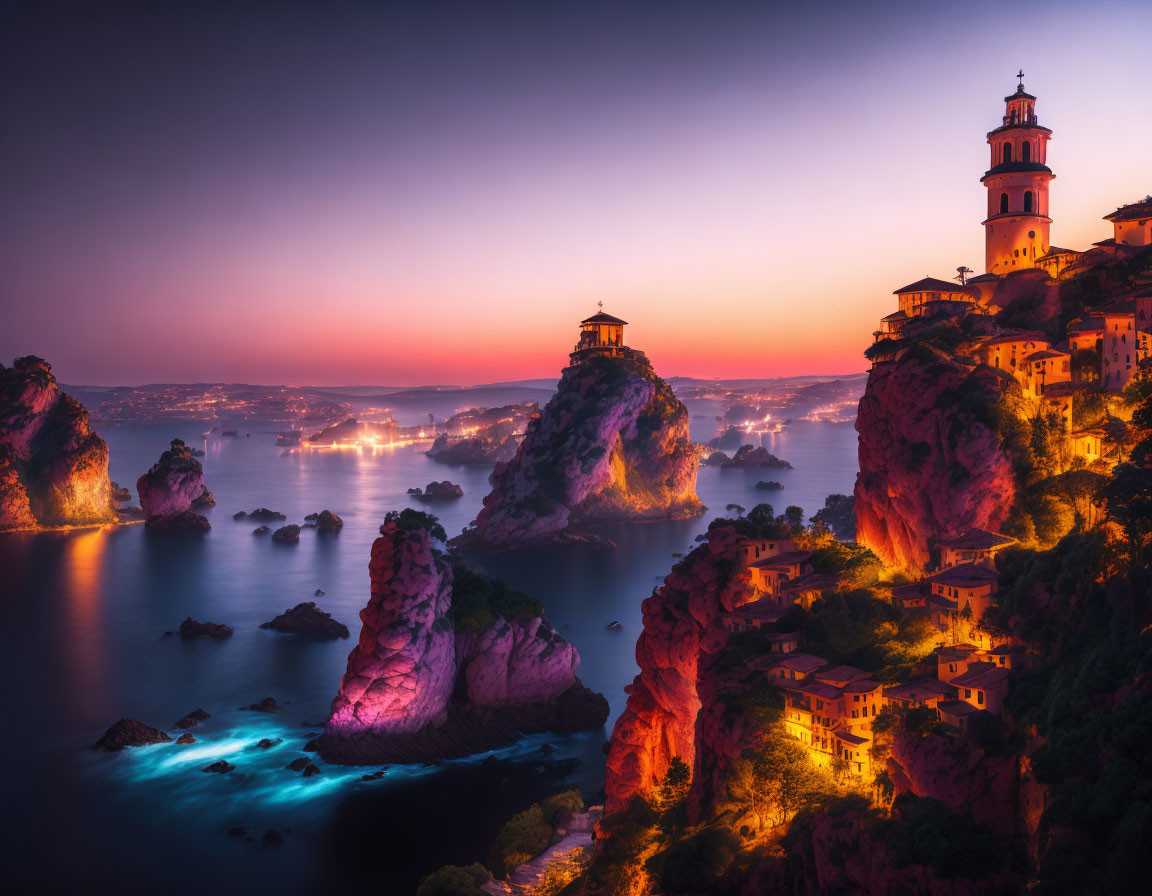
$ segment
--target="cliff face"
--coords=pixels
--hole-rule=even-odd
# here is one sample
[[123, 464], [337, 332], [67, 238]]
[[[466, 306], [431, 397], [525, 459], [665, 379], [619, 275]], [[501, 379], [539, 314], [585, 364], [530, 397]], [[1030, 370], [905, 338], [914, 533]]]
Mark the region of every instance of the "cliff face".
[[[702, 656], [722, 648], [728, 636], [721, 622], [722, 615], [753, 598], [750, 583], [733, 572], [739, 567], [741, 538], [732, 526], [719, 525], [710, 530], [708, 540], [677, 565], [643, 605], [644, 628], [637, 642], [636, 655], [640, 671], [629, 688], [626, 709], [617, 721], [609, 745], [606, 787], [606, 816], [624, 807], [634, 794], [647, 791], [663, 779], [674, 757], [703, 769], [697, 758], [698, 743], [709, 756], [707, 774], [694, 775], [693, 804], [698, 807], [707, 800], [706, 791], [717, 760], [725, 751], [720, 742], [740, 742], [740, 732], [725, 730], [721, 722], [722, 710], [711, 702], [701, 714], [700, 669]], [[710, 676], [704, 692], [712, 692], [719, 686]], [[702, 721], [698, 735], [698, 713]]]
[[580, 524], [622, 520], [669, 519], [699, 515], [704, 510], [695, 492], [697, 457], [689, 438], [688, 411], [639, 353], [625, 357], [591, 357], [564, 370], [557, 392], [538, 418], [531, 421], [513, 461], [498, 465], [488, 480], [492, 486], [474, 528], [465, 532], [460, 542], [500, 549], [566, 538]]
[[159, 460], [137, 482], [137, 488], [145, 518], [174, 517], [191, 509], [207, 492], [204, 481], [203, 467], [181, 440], [173, 439], [169, 450], [164, 451]]
[[0, 367], [0, 529], [93, 524], [115, 521], [108, 472], [108, 449], [104, 440], [89, 429], [88, 413], [78, 401], [61, 392], [47, 362], [32, 356], [18, 359], [11, 368]]
[[445, 557], [435, 550], [429, 532], [420, 528], [405, 530], [390, 522], [373, 545], [370, 568], [373, 595], [360, 615], [363, 624], [358, 645], [354, 648], [323, 735], [312, 744], [328, 761], [363, 764], [461, 756], [509, 743], [521, 733], [549, 730], [572, 731], [602, 726], [608, 712], [606, 700], [586, 690], [576, 676], [580, 655], [543, 618], [493, 615], [480, 627], [465, 627], [453, 616], [454, 570]]
[[972, 367], [951, 359], [930, 359], [911, 353], [898, 360], [874, 365], [857, 415], [860, 467], [854, 493], [858, 540], [874, 551], [887, 565], [919, 571], [929, 561], [927, 542], [930, 536], [951, 536], [975, 526], [998, 532], [1016, 504], [1018, 487], [1011, 458], [1001, 435], [995, 429], [998, 404], [1011, 400], [1017, 385], [988, 367]]
[[887, 759], [887, 768], [897, 794], [906, 793], [937, 799], [954, 812], [972, 822], [986, 827], [1002, 837], [1011, 838], [1017, 831], [1020, 756], [1014, 752], [1003, 756], [989, 756], [966, 740], [955, 740], [936, 735], [922, 737], [899, 731], [893, 741], [891, 756]]

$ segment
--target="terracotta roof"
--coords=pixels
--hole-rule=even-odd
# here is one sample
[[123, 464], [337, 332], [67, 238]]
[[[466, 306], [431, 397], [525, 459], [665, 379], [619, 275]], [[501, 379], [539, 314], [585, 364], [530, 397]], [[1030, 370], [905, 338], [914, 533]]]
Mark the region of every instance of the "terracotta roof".
[[867, 738], [861, 737], [845, 730], [836, 730], [833, 733], [836, 738], [852, 745], [859, 746], [868, 742]]
[[892, 686], [884, 689], [884, 697], [899, 700], [912, 700], [951, 695], [954, 689], [946, 683], [938, 680], [925, 678], [911, 682]]
[[903, 311], [901, 310], [888, 315], [881, 319], [884, 322], [892, 322], [892, 321], [909, 319], [909, 316]]
[[843, 689], [845, 693], [868, 693], [882, 686], [880, 682], [870, 678], [855, 680], [846, 685]]
[[814, 696], [827, 700], [836, 700], [842, 696], [842, 689], [818, 680], [809, 679], [798, 682], [791, 682], [787, 685], [787, 689]]
[[1025, 357], [1024, 361], [1033, 361], [1042, 360], [1059, 357], [1067, 357], [1069, 353], [1050, 348], [1034, 352]]
[[978, 707], [964, 701], [957, 700], [944, 702], [938, 704], [938, 709], [940, 712], [955, 716], [966, 716], [979, 711]]
[[627, 322], [602, 312], [600, 312], [582, 321], [581, 324], [614, 324], [625, 325]]
[[936, 652], [939, 660], [944, 662], [948, 662], [965, 659], [978, 649], [975, 645], [965, 644], [956, 644], [954, 645], [948, 645], [937, 648]]
[[923, 582], [915, 582], [892, 587], [891, 591], [894, 598], [903, 600], [926, 596], [926, 590]]
[[989, 584], [995, 584], [998, 580], [998, 573], [984, 566], [973, 563], [966, 563], [942, 570], [930, 576], [929, 580], [934, 583], [951, 587], [964, 588], [978, 587]]
[[1135, 307], [1133, 302], [1129, 300], [1119, 300], [1094, 308], [1094, 313], [1098, 315], [1133, 315], [1135, 312]]
[[819, 657], [801, 652], [792, 652], [771, 663], [771, 667], [779, 667], [806, 674], [827, 665], [827, 661]]
[[815, 673], [815, 678], [822, 681], [842, 681], [847, 682], [860, 677], [869, 675], [870, 673], [855, 667], [844, 665], [840, 665], [829, 669]]
[[960, 535], [949, 538], [943, 538], [938, 542], [942, 547], [963, 550], [989, 550], [1016, 543], [1015, 539], [1001, 534], [978, 528], [971, 528]]
[[1102, 331], [1104, 325], [1102, 319], [1095, 317], [1088, 317], [1084, 318], [1079, 318], [1069, 323], [1066, 330], [1070, 334], [1074, 332], [1087, 332]]
[[1067, 249], [1054, 246], [1050, 246], [1049, 250], [1038, 258], [1042, 259], [1061, 255], [1074, 254], [1082, 254], [1076, 250]]
[[967, 294], [966, 288], [954, 283], [927, 276], [920, 280], [894, 291], [896, 295], [915, 292], [949, 292]]
[[811, 555], [811, 551], [791, 551], [760, 560], [749, 565], [759, 568], [766, 568], [778, 566], [789, 566], [801, 563], [806, 562]]
[[1152, 196], [1140, 201], [1120, 207], [1115, 211], [1103, 217], [1106, 220], [1116, 222], [1152, 218]]
[[1010, 644], [1003, 644], [987, 652], [993, 655], [1009, 655], [1020, 651], [1022, 649], [1014, 645]]
[[1005, 333], [987, 340], [982, 344], [985, 346], [1018, 342], [1042, 342], [1046, 344], [1051, 343], [1045, 333], [1037, 331], [1017, 331], [1019, 332]]
[[1010, 672], [1005, 668], [982, 661], [978, 661], [969, 665], [965, 673], [953, 679], [951, 685], [958, 687], [985, 689], [993, 687], [1006, 681]]
[[811, 590], [822, 590], [838, 586], [840, 582], [840, 576], [833, 574], [823, 574], [813, 573], [800, 576], [787, 582], [781, 590], [782, 593], [796, 593]]

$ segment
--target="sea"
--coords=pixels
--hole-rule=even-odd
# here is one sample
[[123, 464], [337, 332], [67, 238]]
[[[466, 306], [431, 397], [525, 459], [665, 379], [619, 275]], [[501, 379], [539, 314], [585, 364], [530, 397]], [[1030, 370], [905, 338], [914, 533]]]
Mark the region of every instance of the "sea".
[[[151, 537], [140, 525], [0, 536], [0, 671], [6, 684], [0, 767], [8, 829], [0, 838], [7, 892], [110, 891], [318, 893], [366, 885], [385, 895], [413, 893], [421, 877], [441, 865], [482, 861], [500, 824], [533, 802], [561, 789], [579, 787], [591, 804], [602, 798], [605, 741], [626, 702], [625, 687], [637, 672], [633, 648], [641, 627], [641, 603], [713, 518], [767, 500], [779, 511], [795, 503], [810, 517], [831, 493], [850, 493], [858, 466], [853, 424], [796, 421], [760, 440], [794, 469], [737, 470], [701, 467], [697, 490], [709, 510], [700, 519], [606, 527], [616, 548], [550, 547], [493, 556], [469, 551], [467, 560], [543, 601], [548, 618], [581, 653], [583, 682], [608, 698], [612, 714], [605, 729], [571, 736], [535, 735], [500, 751], [451, 762], [389, 767], [373, 780], [361, 780], [376, 769], [321, 765], [321, 774], [306, 778], [284, 768], [321, 727], [360, 629], [358, 614], [369, 598], [368, 551], [386, 512], [411, 506], [436, 513], [451, 536], [473, 521], [488, 490], [486, 468], [446, 467], [424, 456], [427, 445], [295, 451], [276, 446], [275, 424], [241, 423], [237, 437], [203, 436], [212, 423], [97, 424], [109, 445], [111, 478], [131, 487], [175, 437], [202, 449], [206, 480], [218, 503], [205, 513], [213, 527], [205, 537]], [[164, 744], [107, 754], [91, 746], [112, 723], [124, 716], [166, 729], [197, 707], [210, 713], [191, 746]], [[256, 523], [231, 517], [258, 507], [272, 508], [300, 524], [306, 514], [329, 509], [343, 517], [344, 529], [334, 538], [305, 528], [297, 546], [283, 546], [252, 534]], [[259, 628], [286, 608], [310, 599], [350, 628], [351, 639], [320, 643]], [[230, 625], [236, 634], [223, 642], [165, 637], [187, 617]], [[424, 505], [406, 491], [444, 478], [462, 485], [465, 497], [447, 504]], [[693, 408], [693, 438], [705, 442], [715, 431], [714, 407]], [[271, 695], [285, 709], [275, 715], [240, 709]], [[236, 766], [228, 775], [202, 771], [219, 758]], [[262, 845], [269, 828], [283, 834], [283, 844]], [[757, 491], [760, 479], [778, 480], [782, 490]], [[280, 741], [269, 751], [254, 748], [263, 737]]]

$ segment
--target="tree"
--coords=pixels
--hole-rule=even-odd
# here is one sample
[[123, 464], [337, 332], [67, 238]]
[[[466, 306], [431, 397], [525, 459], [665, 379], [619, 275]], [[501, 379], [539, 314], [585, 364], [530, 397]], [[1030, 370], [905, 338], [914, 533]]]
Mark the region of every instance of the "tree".
[[485, 896], [485, 892], [482, 888], [491, 878], [489, 871], [478, 862], [468, 866], [458, 866], [450, 865], [442, 867], [423, 879], [416, 892], [416, 896]]
[[731, 790], [738, 803], [761, 823], [776, 827], [786, 823], [809, 802], [826, 794], [831, 787], [826, 775], [814, 766], [805, 747], [777, 729], [767, 731], [764, 744], [757, 750], [747, 750], [734, 765]]
[[787, 507], [785, 511], [784, 518], [787, 525], [791, 527], [794, 532], [798, 532], [802, 530], [804, 526], [804, 513], [802, 508], [798, 506], [793, 505]]
[[1119, 465], [1114, 469], [1111, 481], [1104, 490], [1109, 516], [1125, 530], [1133, 552], [1133, 560], [1139, 564], [1143, 564], [1146, 544], [1152, 532], [1152, 438], [1146, 438], [1134, 448], [1129, 462]]

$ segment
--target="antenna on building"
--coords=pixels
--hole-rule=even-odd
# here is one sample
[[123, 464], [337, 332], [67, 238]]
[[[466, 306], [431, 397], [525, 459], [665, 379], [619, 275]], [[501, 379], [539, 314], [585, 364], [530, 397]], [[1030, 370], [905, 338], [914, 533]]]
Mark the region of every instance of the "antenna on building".
[[957, 268], [958, 276], [954, 278], [960, 282], [962, 286], [967, 284], [966, 283], [967, 276], [973, 272], [972, 270], [962, 265]]

